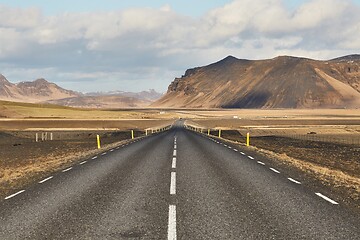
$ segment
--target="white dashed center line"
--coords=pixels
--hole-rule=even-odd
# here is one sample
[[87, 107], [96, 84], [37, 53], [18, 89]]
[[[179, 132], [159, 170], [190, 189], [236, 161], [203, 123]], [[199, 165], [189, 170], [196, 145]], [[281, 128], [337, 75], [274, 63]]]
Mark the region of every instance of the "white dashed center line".
[[238, 152], [238, 150], [236, 149], [232, 149], [236, 152]]
[[173, 156], [176, 156], [177, 155], [177, 151], [175, 149], [173, 152]]
[[175, 143], [174, 148], [175, 149], [177, 149], [177, 145]]
[[243, 152], [239, 152], [243, 155], [247, 155]]
[[279, 174], [280, 172], [277, 170], [273, 168], [270, 168], [270, 170], [272, 170], [274, 172]]
[[230, 149], [232, 149], [232, 147], [230, 146], [227, 147]]
[[248, 156], [248, 158], [253, 160], [254, 158], [252, 156]]
[[173, 157], [172, 164], [172, 168], [175, 169], [176, 167], [176, 159], [177, 158]]
[[257, 163], [265, 166], [265, 163], [261, 162], [262, 161], [257, 161]]
[[335, 201], [320, 193], [315, 193], [316, 195], [331, 203], [335, 205], [337, 205], [339, 204]]
[[68, 168], [61, 171], [64, 172], [66, 172], [71, 170], [73, 168], [71, 167]]
[[46, 178], [39, 182], [39, 184], [41, 184], [53, 178], [53, 176], [49, 176], [51, 177]]
[[168, 240], [175, 240], [177, 239], [176, 228], [176, 206], [174, 205], [170, 205], [169, 207], [169, 211], [168, 228]]
[[114, 150], [115, 149], [111, 149], [110, 152], [113, 152]]
[[176, 172], [171, 172], [171, 180], [170, 189], [170, 193], [171, 195], [175, 195], [176, 193]]
[[97, 156], [96, 156], [91, 159], [93, 160], [98, 158], [98, 156]]
[[26, 191], [24, 190], [22, 190], [9, 196], [5, 197], [5, 200], [7, 200], [20, 194]]
[[84, 162], [79, 163], [79, 165], [82, 165], [88, 162], [86, 161], [82, 161]]
[[292, 178], [288, 178], [288, 180], [292, 182], [297, 184], [301, 184], [302, 183]]

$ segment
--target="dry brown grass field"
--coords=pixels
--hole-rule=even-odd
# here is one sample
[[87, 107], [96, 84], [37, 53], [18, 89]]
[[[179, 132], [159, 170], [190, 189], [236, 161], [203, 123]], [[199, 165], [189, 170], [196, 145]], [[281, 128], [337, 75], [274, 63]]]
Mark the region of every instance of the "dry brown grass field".
[[205, 134], [210, 128], [210, 134], [217, 138], [221, 128], [221, 138], [234, 144], [244, 145], [246, 140], [246, 134], [250, 132], [250, 145], [249, 149], [257, 151], [270, 158], [277, 164], [285, 168], [299, 170], [309, 177], [329, 186], [339, 194], [347, 196], [350, 204], [360, 208], [360, 113], [359, 109], [352, 110], [344, 109], [336, 110], [245, 110], [231, 111], [194, 113], [197, 117], [186, 121], [186, 124], [197, 128]]
[[[301, 170], [342, 191], [356, 201], [360, 200], [360, 153], [360, 109], [313, 109], [309, 110], [287, 109], [262, 110], [254, 109], [238, 110], [198, 109], [112, 109], [106, 110], [78, 109], [48, 105], [41, 105], [0, 102], [0, 143], [1, 147], [0, 156], [1, 171], [0, 176], [0, 194], [3, 195], [21, 186], [44, 176], [51, 172], [72, 164], [97, 152], [94, 136], [98, 133], [103, 136], [104, 147], [108, 148], [130, 138], [129, 130], [136, 130], [138, 135], [144, 134], [144, 130], [150, 128], [158, 128], [170, 125], [179, 118], [186, 119], [186, 123], [203, 129], [204, 133], [209, 128], [214, 136], [221, 128], [223, 132], [222, 138], [241, 144], [245, 143], [245, 133], [250, 132], [252, 147], [265, 154], [270, 155], [281, 165]], [[53, 132], [55, 141], [45, 141], [35, 142], [35, 132]]]

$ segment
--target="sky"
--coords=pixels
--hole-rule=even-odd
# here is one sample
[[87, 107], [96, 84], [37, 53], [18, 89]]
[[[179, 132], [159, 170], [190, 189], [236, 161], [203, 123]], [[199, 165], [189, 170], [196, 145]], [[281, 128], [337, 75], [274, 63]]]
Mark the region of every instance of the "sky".
[[136, 92], [151, 89], [164, 93], [173, 79], [182, 75], [186, 69], [209, 64], [230, 55], [243, 59], [267, 59], [282, 55], [291, 55], [323, 60], [360, 52], [360, 0], [179, 0], [175, 1], [157, 0], [134, 0], [130, 1], [116, 0], [64, 0], [60, 1], [38, 0], [0, 0], [0, 72], [12, 82], [31, 81], [42, 77], [65, 88], [83, 92], [110, 91], [116, 90]]

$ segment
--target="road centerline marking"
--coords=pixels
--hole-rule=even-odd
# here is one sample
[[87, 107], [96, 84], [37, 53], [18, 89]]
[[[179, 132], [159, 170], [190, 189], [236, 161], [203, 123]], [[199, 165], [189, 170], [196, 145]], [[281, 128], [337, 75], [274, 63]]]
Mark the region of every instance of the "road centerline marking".
[[236, 152], [238, 152], [238, 150], [236, 149], [232, 149]]
[[257, 163], [262, 165], [265, 166], [265, 163], [261, 162], [262, 161], [257, 161]]
[[175, 240], [177, 239], [176, 226], [176, 206], [174, 205], [170, 205], [169, 207], [169, 211], [168, 228], [168, 240]]
[[175, 195], [176, 193], [176, 172], [171, 172], [171, 178], [170, 189], [170, 193], [171, 195]]
[[254, 158], [252, 156], [248, 156], [248, 158], [253, 160]]
[[91, 159], [94, 160], [98, 158], [98, 156], [95, 156]]
[[6, 197], [5, 196], [5, 200], [7, 200], [16, 196], [24, 192], [25, 192], [25, 190], [21, 190], [13, 194]]
[[82, 165], [88, 162], [86, 161], [82, 161], [84, 162], [79, 163], [79, 165]]
[[339, 204], [335, 201], [324, 195], [320, 193], [315, 193], [316, 195], [331, 203], [335, 205], [337, 205]]
[[247, 155], [243, 152], [240, 152], [240, 154], [245, 155]]
[[177, 154], [177, 150], [174, 149], [173, 152], [173, 156], [176, 156]]
[[302, 183], [292, 178], [288, 178], [288, 180], [292, 182], [300, 185]]
[[49, 177], [44, 179], [38, 182], [40, 184], [41, 184], [53, 178], [53, 176], [51, 176]]
[[172, 168], [175, 169], [176, 167], [176, 157], [173, 157], [172, 164]]

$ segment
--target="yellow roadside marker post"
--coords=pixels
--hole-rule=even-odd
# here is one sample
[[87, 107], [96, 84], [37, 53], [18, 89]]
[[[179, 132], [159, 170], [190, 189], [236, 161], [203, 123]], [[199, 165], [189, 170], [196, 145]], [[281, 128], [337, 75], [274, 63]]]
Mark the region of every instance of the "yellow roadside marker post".
[[248, 146], [249, 148], [250, 144], [250, 133], [247, 133], [246, 142], [246, 146]]
[[148, 134], [148, 130], [146, 128], [145, 132], [146, 130], [146, 137]]
[[221, 129], [219, 129], [219, 135], [218, 135], [220, 139], [221, 137]]
[[210, 134], [210, 129], [208, 129], [208, 137]]
[[101, 147], [100, 141], [100, 137], [101, 136], [97, 135], [97, 145], [99, 150]]
[[134, 138], [134, 132], [135, 131], [131, 130], [131, 136], [133, 140]]

